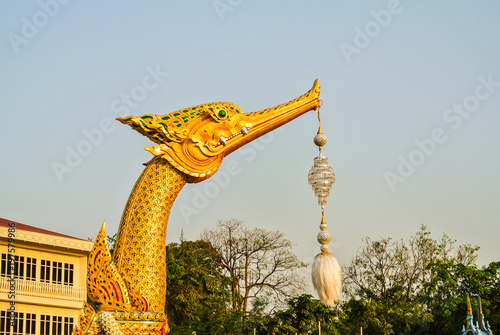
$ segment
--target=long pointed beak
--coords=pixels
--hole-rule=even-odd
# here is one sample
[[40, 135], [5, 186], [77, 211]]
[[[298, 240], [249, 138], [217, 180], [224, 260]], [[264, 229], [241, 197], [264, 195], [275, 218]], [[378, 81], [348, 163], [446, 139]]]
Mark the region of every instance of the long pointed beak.
[[289, 122], [309, 111], [315, 110], [319, 107], [320, 103], [319, 97], [320, 93], [320, 85], [318, 79], [316, 79], [311, 89], [306, 93], [293, 100], [286, 103], [262, 110], [254, 112], [246, 113], [242, 114], [242, 121], [249, 125], [242, 128], [241, 132], [230, 138], [223, 140], [221, 144], [225, 146], [225, 155], [229, 154], [246, 144]]

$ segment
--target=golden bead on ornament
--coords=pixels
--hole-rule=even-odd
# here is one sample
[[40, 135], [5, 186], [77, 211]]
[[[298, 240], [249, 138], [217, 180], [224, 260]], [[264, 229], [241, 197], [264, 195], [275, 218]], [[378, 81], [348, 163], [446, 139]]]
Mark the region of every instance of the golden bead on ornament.
[[320, 146], [318, 147], [324, 146], [327, 142], [327, 138], [323, 133], [321, 127], [320, 127], [317, 134], [314, 138], [314, 141], [315, 145]]

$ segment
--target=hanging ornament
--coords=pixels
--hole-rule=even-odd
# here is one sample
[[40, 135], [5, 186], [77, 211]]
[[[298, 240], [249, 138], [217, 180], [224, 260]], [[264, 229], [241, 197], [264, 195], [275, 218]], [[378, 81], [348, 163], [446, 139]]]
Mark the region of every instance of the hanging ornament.
[[335, 175], [333, 169], [328, 163], [328, 158], [322, 155], [322, 147], [326, 144], [327, 139], [323, 132], [321, 127], [320, 108], [318, 108], [318, 114], [319, 128], [317, 134], [314, 138], [314, 142], [319, 148], [319, 156], [314, 158], [314, 164], [309, 173], [307, 182], [311, 185], [316, 197], [318, 197], [318, 203], [321, 207], [322, 217], [320, 225], [320, 231], [316, 238], [321, 245], [321, 253], [315, 256], [312, 267], [312, 279], [313, 285], [320, 299], [324, 305], [332, 307], [340, 300], [341, 294], [341, 270], [337, 260], [329, 251], [328, 243], [331, 241], [331, 235], [327, 230], [327, 226], [324, 215], [327, 198], [330, 194], [332, 186], [335, 181]]

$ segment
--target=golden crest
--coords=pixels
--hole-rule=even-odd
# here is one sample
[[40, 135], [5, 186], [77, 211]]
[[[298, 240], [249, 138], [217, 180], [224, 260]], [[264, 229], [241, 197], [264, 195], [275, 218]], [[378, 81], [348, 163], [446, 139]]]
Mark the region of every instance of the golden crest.
[[117, 268], [112, 262], [106, 235], [105, 230], [105, 222], [104, 222], [97, 237], [89, 257], [87, 268], [87, 290], [89, 298], [97, 304], [100, 310], [130, 310], [132, 308], [125, 283], [118, 272]]
[[217, 171], [224, 157], [224, 145], [220, 142], [220, 138], [229, 138], [240, 132], [243, 127], [251, 128], [251, 124], [242, 119], [243, 114], [237, 105], [227, 102], [218, 102], [200, 105], [177, 111], [162, 116], [150, 114], [138, 117], [117, 118], [119, 121], [130, 126], [159, 145], [144, 148], [154, 155], [165, 159], [176, 168], [182, 172], [196, 178], [200, 181], [209, 177]]
[[91, 327], [94, 321], [94, 318], [96, 314], [95, 311], [91, 305], [86, 302], [85, 301], [82, 309], [81, 309], [78, 321], [75, 326], [73, 330], [72, 335], [86, 335]]

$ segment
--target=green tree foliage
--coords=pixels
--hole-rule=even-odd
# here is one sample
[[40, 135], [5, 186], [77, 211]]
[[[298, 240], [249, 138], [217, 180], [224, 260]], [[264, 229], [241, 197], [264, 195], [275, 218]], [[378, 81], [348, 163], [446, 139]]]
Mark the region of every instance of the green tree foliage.
[[337, 309], [331, 309], [322, 305], [320, 301], [314, 299], [310, 294], [304, 294], [288, 300], [288, 308], [284, 310], [278, 311], [271, 317], [265, 326], [265, 332], [259, 332], [259, 334], [269, 334], [274, 331], [277, 334], [317, 334], [319, 329], [319, 324], [321, 324], [321, 330], [323, 335], [333, 335], [342, 334], [343, 327], [340, 321], [341, 317], [341, 311]]
[[[476, 259], [477, 247], [466, 245], [455, 246], [455, 242], [445, 235], [439, 240], [433, 240], [424, 225], [418, 232], [407, 240], [394, 241], [389, 238], [383, 238], [377, 241], [365, 238], [365, 244], [358, 252], [349, 266], [344, 269], [344, 290], [346, 301], [342, 307], [348, 317], [352, 334], [357, 334], [362, 326], [366, 334], [425, 334], [436, 317], [429, 305], [427, 284], [434, 281], [438, 274], [434, 271], [429, 270], [429, 265], [435, 263], [448, 264], [462, 264], [466, 267], [471, 266]], [[462, 324], [465, 316], [462, 312], [462, 321], [458, 325]], [[436, 301], [439, 305], [443, 301]]]
[[[362, 326], [364, 335], [417, 334], [460, 334], [467, 312], [467, 294], [479, 294], [482, 299], [482, 309], [494, 332], [500, 330], [500, 261], [481, 268], [475, 264], [478, 248], [467, 244], [458, 245], [446, 235], [437, 240], [432, 238], [424, 225], [409, 239], [395, 241], [389, 238], [374, 240], [367, 238], [349, 266], [344, 268], [344, 301], [334, 309], [327, 308], [309, 294], [293, 295], [302, 286], [301, 277], [297, 283], [294, 270], [303, 266], [290, 251], [291, 245], [281, 233], [247, 228], [238, 220], [219, 221], [216, 229], [204, 232], [200, 241], [183, 241], [167, 245], [167, 312], [173, 333], [182, 335], [203, 334], [253, 334], [255, 328], [256, 334], [318, 334], [319, 321], [323, 335], [358, 335]], [[476, 321], [476, 300], [471, 298]], [[286, 304], [280, 303], [285, 298]]]
[[226, 324], [232, 323], [228, 319], [234, 317], [225, 315], [226, 305], [228, 298], [228, 279], [221, 274], [221, 270], [218, 266], [220, 255], [207, 241], [183, 241], [179, 244], [175, 243], [169, 244], [166, 249], [167, 259], [167, 286], [166, 309], [169, 319], [169, 323], [173, 333], [191, 335], [194, 330], [199, 334], [214, 334]]
[[399, 294], [395, 294], [394, 296], [383, 299], [370, 298], [365, 300], [361, 299], [350, 299], [341, 307], [347, 317], [343, 322], [348, 331], [344, 334], [358, 334], [361, 327], [363, 328], [365, 334], [381, 334], [385, 335], [392, 334], [422, 334], [422, 331], [432, 319], [431, 315], [416, 301], [409, 300]]
[[[479, 295], [482, 300], [482, 310], [491, 326], [496, 331], [500, 330], [500, 262], [492, 262], [487, 266], [480, 268], [476, 265], [467, 265], [459, 263], [447, 262], [438, 261], [429, 265], [429, 269], [434, 275], [433, 279], [426, 284], [426, 294], [423, 300], [431, 311], [434, 317], [434, 321], [429, 326], [429, 335], [438, 332], [445, 335], [458, 333], [458, 326], [463, 324], [467, 309], [466, 300], [466, 296], [470, 294]], [[475, 320], [477, 320], [477, 314], [474, 310], [473, 315]], [[470, 298], [474, 307], [475, 299]]]

